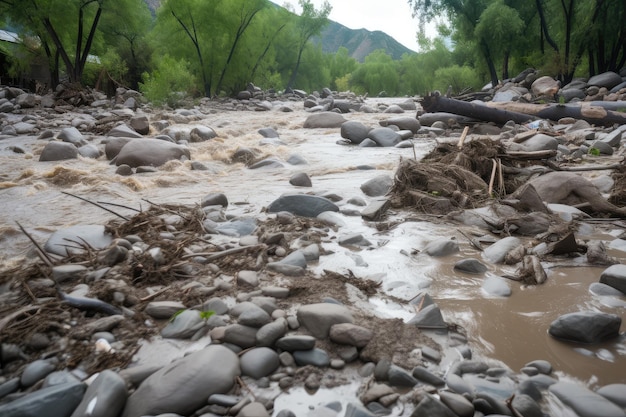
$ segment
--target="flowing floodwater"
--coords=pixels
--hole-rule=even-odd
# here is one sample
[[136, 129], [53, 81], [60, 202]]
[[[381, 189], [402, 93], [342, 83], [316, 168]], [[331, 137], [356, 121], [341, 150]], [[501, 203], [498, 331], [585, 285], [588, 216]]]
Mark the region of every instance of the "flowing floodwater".
[[[0, 239], [2, 268], [13, 265], [23, 256], [33, 256], [30, 243], [14, 223], [19, 222], [42, 244], [54, 230], [77, 224], [103, 224], [115, 216], [62, 192], [66, 192], [94, 201], [116, 204], [136, 209], [147, 207], [151, 203], [198, 204], [206, 194], [224, 192], [229, 200], [228, 214], [260, 216], [264, 208], [283, 193], [309, 191], [292, 187], [288, 181], [294, 173], [304, 171], [312, 178], [313, 191], [335, 193], [343, 198], [340, 204], [355, 196], [366, 198], [359, 188], [366, 181], [382, 174], [393, 175], [400, 159], [422, 157], [437, 144], [431, 139], [416, 139], [414, 148], [365, 148], [338, 145], [339, 129], [302, 129], [307, 114], [295, 103], [295, 112], [217, 112], [193, 122], [213, 127], [219, 136], [209, 142], [190, 144], [192, 159], [207, 164], [209, 171], [190, 170], [190, 162], [170, 162], [157, 172], [123, 177], [114, 174], [116, 168], [104, 160], [81, 159], [59, 162], [37, 162], [38, 155], [46, 142], [29, 137], [0, 140]], [[398, 223], [386, 231], [378, 231], [358, 216], [341, 216], [346, 225], [330, 232], [328, 242], [323, 243], [326, 253], [312, 269], [319, 274], [325, 269], [341, 272], [352, 271], [356, 276], [379, 281], [384, 292], [395, 297], [396, 303], [377, 297], [370, 300], [371, 307], [384, 317], [411, 318], [414, 312], [407, 302], [423, 291], [427, 291], [439, 305], [447, 322], [458, 324], [466, 329], [472, 348], [477, 354], [500, 360], [516, 372], [532, 359], [549, 360], [559, 373], [593, 387], [614, 383], [626, 383], [626, 342], [623, 338], [598, 346], [576, 346], [559, 342], [547, 334], [550, 323], [562, 314], [592, 309], [624, 316], [626, 300], [598, 297], [589, 292], [589, 285], [598, 281], [603, 268], [576, 265], [576, 259], [565, 259], [560, 264], [548, 265], [548, 281], [540, 286], [527, 288], [511, 280], [512, 296], [504, 298], [486, 296], [480, 288], [484, 277], [461, 274], [453, 269], [454, 262], [469, 257], [480, 259], [481, 254], [468, 243], [456, 224], [419, 220], [408, 210], [391, 210], [386, 221]], [[308, 161], [307, 165], [251, 170], [242, 165], [229, 163], [230, 155], [241, 146], [255, 148], [264, 154], [284, 161], [292, 154], [298, 154]], [[432, 258], [419, 252], [429, 242], [440, 237], [458, 239], [462, 252], [443, 258]], [[340, 236], [359, 232], [373, 244], [366, 248], [346, 248], [334, 243]], [[372, 127], [392, 115], [356, 113], [344, 116]], [[275, 127], [283, 144], [264, 144], [257, 130], [264, 127]], [[490, 266], [489, 275], [514, 274], [514, 268]], [[576, 237], [611, 240], [619, 231], [610, 234], [586, 236], [580, 232]], [[129, 217], [134, 211], [121, 207], [110, 207]], [[614, 250], [611, 255], [625, 262], [626, 253]], [[8, 146], [21, 146], [26, 154], [15, 154]]]

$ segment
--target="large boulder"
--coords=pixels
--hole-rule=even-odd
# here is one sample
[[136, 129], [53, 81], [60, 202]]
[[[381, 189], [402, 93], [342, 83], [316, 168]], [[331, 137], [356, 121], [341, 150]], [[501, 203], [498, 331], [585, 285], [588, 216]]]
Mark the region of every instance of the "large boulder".
[[615, 404], [602, 396], [582, 386], [569, 382], [558, 382], [549, 387], [549, 392], [556, 396], [562, 402], [569, 407], [580, 417], [626, 417], [626, 412]]
[[0, 415], [4, 417], [69, 417], [82, 400], [85, 389], [85, 384], [78, 382], [68, 382], [44, 388], [23, 396], [16, 400], [0, 406]]
[[168, 413], [174, 413], [182, 415], [189, 415], [207, 403], [207, 398], [213, 394], [224, 394], [230, 391], [234, 384], [235, 378], [241, 374], [239, 359], [235, 353], [226, 347], [218, 345], [211, 345], [201, 350], [193, 353], [166, 366], [148, 377], [129, 398], [123, 413], [122, 417], [140, 417], [146, 415], [156, 415]]
[[303, 126], [305, 128], [337, 128], [341, 126], [346, 120], [341, 114], [333, 112], [322, 112], [310, 115], [306, 120]]
[[347, 307], [341, 305], [329, 303], [319, 303], [315, 304], [304, 305], [299, 308], [297, 312], [297, 319], [313, 336], [319, 339], [323, 339], [329, 336], [330, 330], [333, 325], [343, 323], [352, 323], [353, 319], [351, 312]]
[[532, 93], [536, 96], [548, 96], [552, 97], [559, 91], [560, 87], [558, 82], [552, 78], [548, 76], [544, 76], [539, 78], [532, 83], [531, 89]]
[[608, 285], [620, 291], [624, 294], [626, 294], [626, 265], [617, 264], [609, 267], [602, 272], [600, 278], [600, 283]]
[[345, 121], [341, 126], [341, 136], [346, 139], [350, 140], [352, 143], [359, 144], [368, 137], [369, 131], [372, 130], [360, 122], [356, 121]]
[[131, 167], [146, 166], [152, 166], [157, 167], [162, 165], [171, 160], [179, 160], [182, 158], [190, 159], [190, 152], [188, 148], [170, 142], [157, 139], [136, 139], [130, 141], [124, 146], [120, 150], [115, 161], [116, 166], [124, 164]]
[[593, 76], [589, 79], [587, 84], [591, 86], [605, 87], [610, 89], [623, 82], [622, 77], [618, 74], [614, 72], [609, 71], [604, 73]]
[[398, 144], [402, 139], [401, 135], [392, 129], [387, 127], [382, 127], [378, 128], [375, 128], [370, 131], [368, 135], [369, 139], [373, 140], [378, 146], [383, 147], [392, 147]]
[[611, 314], [587, 311], [589, 312], [578, 312], [566, 314], [561, 316], [551, 323], [549, 330], [549, 334], [556, 338], [569, 341], [583, 343], [599, 343], [619, 336], [619, 331], [621, 324], [621, 317]]
[[117, 417], [125, 405], [127, 397], [126, 381], [116, 373], [110, 370], [106, 370], [101, 372], [93, 382], [89, 386], [81, 402], [72, 415], [72, 417], [80, 417], [84, 416], [97, 417]]
[[44, 148], [40, 156], [39, 161], [55, 161], [71, 159], [76, 159], [78, 155], [78, 151], [77, 147], [70, 143], [66, 142], [54, 141], [50, 141]]

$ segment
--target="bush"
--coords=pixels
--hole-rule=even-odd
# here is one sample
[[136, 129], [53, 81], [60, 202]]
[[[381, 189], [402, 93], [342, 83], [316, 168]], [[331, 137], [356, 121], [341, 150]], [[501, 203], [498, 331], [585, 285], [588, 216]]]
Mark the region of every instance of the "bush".
[[166, 55], [159, 62], [156, 68], [150, 73], [142, 73], [143, 83], [139, 83], [140, 90], [148, 100], [157, 105], [162, 105], [166, 104], [172, 107], [175, 107], [186, 98], [194, 93], [197, 89], [197, 80], [191, 72], [189, 68], [189, 63], [183, 60], [178, 60]]
[[466, 88], [470, 88], [475, 91], [481, 87], [481, 83], [475, 69], [468, 66], [453, 65], [448, 67], [440, 68], [435, 71], [435, 88], [440, 90], [442, 93], [447, 91], [448, 87], [451, 86], [454, 93], [458, 93]]

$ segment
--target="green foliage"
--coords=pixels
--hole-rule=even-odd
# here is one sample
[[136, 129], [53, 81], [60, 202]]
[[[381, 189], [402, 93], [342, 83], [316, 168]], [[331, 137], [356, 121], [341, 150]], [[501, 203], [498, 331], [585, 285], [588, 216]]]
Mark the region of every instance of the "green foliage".
[[388, 95], [398, 95], [400, 78], [398, 70], [398, 63], [391, 58], [384, 50], [377, 50], [367, 56], [364, 63], [359, 66], [352, 74], [351, 83], [351, 88], [355, 91], [363, 91], [376, 96], [383, 91]]
[[464, 66], [452, 65], [453, 66], [437, 69], [435, 72], [435, 89], [442, 91], [446, 91], [450, 85], [452, 88], [453, 92], [458, 93], [468, 87], [474, 90], [480, 88], [480, 81], [474, 69], [468, 66]]
[[183, 99], [187, 98], [197, 92], [197, 81], [195, 76], [191, 73], [188, 62], [165, 55], [159, 62], [154, 70], [150, 73], [145, 72], [142, 76], [143, 82], [139, 84], [140, 90], [148, 100], [157, 105], [161, 105], [166, 104], [173, 107], [180, 103]]
[[599, 149], [595, 148], [591, 147], [593, 148], [589, 148], [588, 154], [594, 156], [600, 156], [601, 153]]

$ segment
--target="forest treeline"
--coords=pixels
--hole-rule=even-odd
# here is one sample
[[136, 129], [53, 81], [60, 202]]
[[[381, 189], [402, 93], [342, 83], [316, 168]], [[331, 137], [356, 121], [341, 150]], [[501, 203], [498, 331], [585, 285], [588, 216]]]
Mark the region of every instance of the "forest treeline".
[[[324, 88], [361, 94], [416, 95], [437, 89], [458, 92], [466, 88], [477, 89], [490, 82], [495, 84], [531, 66], [566, 83], [577, 77], [586, 77], [609, 70], [619, 72], [626, 60], [626, 0], [407, 0], [421, 24], [415, 28], [422, 51], [394, 60], [383, 50], [374, 51], [359, 63], [343, 48], [332, 54], [323, 53], [320, 45], [313, 42], [328, 22], [331, 6], [327, 1], [317, 9], [310, 0], [300, 0], [298, 13], [265, 0], [163, 0], [153, 12], [144, 0], [0, 0], [0, 24], [20, 35], [20, 44], [1, 43], [2, 53], [10, 57], [10, 72], [18, 74], [34, 63], [42, 63], [49, 71], [51, 88], [65, 80], [109, 90], [118, 86], [138, 89], [156, 103], [172, 103], [184, 96], [207, 96], [234, 95], [251, 83], [266, 89], [284, 90], [294, 88], [310, 91]], [[437, 22], [439, 35], [433, 39], [423, 35], [426, 22]]]

